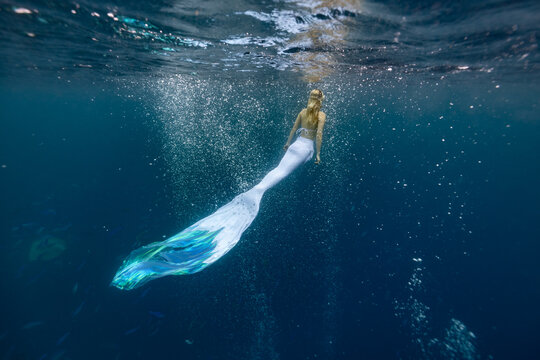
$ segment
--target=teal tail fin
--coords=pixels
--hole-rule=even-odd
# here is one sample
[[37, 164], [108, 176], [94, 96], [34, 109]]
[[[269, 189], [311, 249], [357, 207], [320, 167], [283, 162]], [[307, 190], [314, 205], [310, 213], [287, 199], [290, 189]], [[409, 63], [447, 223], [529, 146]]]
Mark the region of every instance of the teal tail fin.
[[256, 217], [263, 192], [253, 189], [239, 195], [211, 215], [201, 220], [177, 234], [163, 241], [149, 244], [133, 251], [123, 263], [110, 284], [120, 289], [130, 290], [138, 287], [153, 279], [169, 275], [178, 275], [191, 274], [202, 270], [227, 253], [239, 240], [242, 234]]

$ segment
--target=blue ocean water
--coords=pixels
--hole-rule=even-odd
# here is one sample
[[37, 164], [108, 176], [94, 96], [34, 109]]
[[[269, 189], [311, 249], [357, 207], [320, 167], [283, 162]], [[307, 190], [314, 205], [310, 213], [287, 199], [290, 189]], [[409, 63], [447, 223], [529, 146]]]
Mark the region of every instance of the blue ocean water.
[[[5, 359], [531, 359], [540, 357], [540, 273], [538, 262], [540, 231], [539, 149], [540, 57], [538, 46], [540, 6], [536, 1], [416, 2], [381, 1], [234, 1], [227, 2], [121, 1], [102, 2], [0, 1], [0, 221], [2, 277], [1, 288], [0, 356]], [[257, 218], [229, 254], [198, 274], [161, 278], [132, 291], [122, 291], [108, 285], [123, 260], [134, 248], [169, 237], [207, 215], [252, 186], [279, 162], [289, 129], [313, 87], [324, 90], [327, 119], [319, 166], [308, 162], [265, 195]]]

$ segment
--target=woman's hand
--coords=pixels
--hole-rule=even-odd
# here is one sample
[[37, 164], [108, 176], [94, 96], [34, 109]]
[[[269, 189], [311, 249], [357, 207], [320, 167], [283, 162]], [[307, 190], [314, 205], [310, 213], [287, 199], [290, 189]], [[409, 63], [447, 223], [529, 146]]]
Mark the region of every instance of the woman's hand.
[[287, 151], [288, 147], [289, 149], [289, 144], [288, 143], [284, 145], [283, 150]]
[[320, 155], [317, 155], [316, 157], [315, 164], [317, 164], [317, 166], [320, 162]]

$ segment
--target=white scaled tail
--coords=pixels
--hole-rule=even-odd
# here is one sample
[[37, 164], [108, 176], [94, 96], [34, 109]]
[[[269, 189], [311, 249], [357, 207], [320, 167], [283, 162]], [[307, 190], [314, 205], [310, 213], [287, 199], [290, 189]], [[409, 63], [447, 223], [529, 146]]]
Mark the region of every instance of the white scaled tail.
[[169, 275], [191, 274], [202, 270], [219, 259], [237, 244], [243, 233], [257, 216], [261, 199], [265, 191], [272, 187], [288, 175], [297, 167], [313, 157], [313, 141], [305, 138], [299, 137], [289, 148], [278, 166], [266, 175], [264, 179], [252, 189], [237, 196], [231, 201], [212, 214], [166, 240], [149, 244], [133, 251], [125, 260], [110, 284], [124, 290], [130, 290], [138, 287], [153, 279]]

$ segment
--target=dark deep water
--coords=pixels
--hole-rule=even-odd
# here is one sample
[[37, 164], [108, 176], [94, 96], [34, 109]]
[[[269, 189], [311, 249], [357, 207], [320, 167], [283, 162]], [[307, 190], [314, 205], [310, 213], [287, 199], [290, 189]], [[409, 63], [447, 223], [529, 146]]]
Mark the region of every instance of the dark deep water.
[[[538, 265], [540, 230], [540, 127], [539, 6], [535, 1], [431, 2], [400, 3], [283, 1], [185, 2], [4, 2], [0, 2], [0, 222], [2, 277], [1, 285], [0, 359], [531, 359], [540, 358], [540, 269]], [[108, 286], [121, 261], [135, 248], [170, 236], [208, 214], [254, 184], [278, 163], [291, 125], [313, 87], [321, 88], [327, 97], [322, 109], [328, 114], [320, 165], [306, 164], [265, 195], [258, 216], [234, 249], [206, 270], [193, 275], [159, 279], [130, 292]]]

